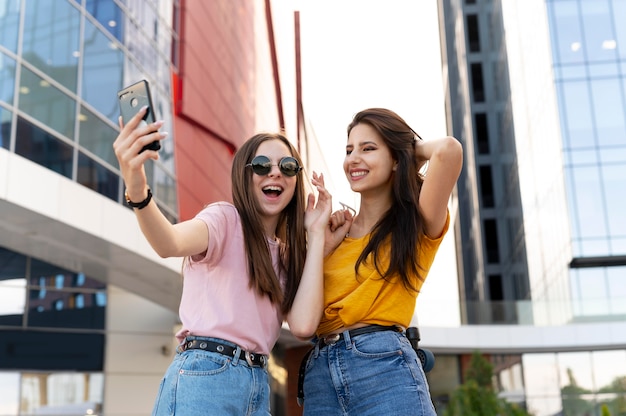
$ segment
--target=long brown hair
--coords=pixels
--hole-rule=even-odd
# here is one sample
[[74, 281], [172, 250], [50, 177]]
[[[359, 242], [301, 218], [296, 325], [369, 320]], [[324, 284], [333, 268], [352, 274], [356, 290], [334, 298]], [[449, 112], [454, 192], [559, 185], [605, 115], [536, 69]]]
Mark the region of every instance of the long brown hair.
[[268, 296], [271, 301], [281, 305], [282, 313], [287, 313], [291, 308], [303, 271], [306, 254], [306, 239], [304, 222], [305, 198], [303, 171], [298, 172], [294, 196], [280, 215], [276, 235], [281, 241], [281, 266], [286, 272], [286, 285], [283, 293], [277, 276], [273, 268], [269, 247], [261, 223], [259, 204], [251, 190], [253, 169], [246, 169], [246, 165], [251, 162], [260, 144], [270, 140], [279, 140], [288, 147], [292, 156], [303, 166], [298, 152], [285, 136], [275, 133], [259, 133], [248, 139], [234, 155], [231, 174], [233, 202], [241, 218], [246, 256], [250, 278], [250, 284], [259, 294]]
[[[422, 281], [417, 253], [419, 242], [424, 233], [423, 222], [419, 208], [419, 196], [424, 177], [419, 173], [415, 156], [415, 143], [422, 138], [395, 112], [382, 108], [370, 108], [356, 114], [347, 129], [348, 136], [356, 124], [366, 124], [375, 129], [389, 149], [397, 165], [393, 178], [392, 191], [392, 206], [379, 220], [372, 230], [369, 241], [356, 262], [355, 269], [358, 276], [358, 267], [371, 255], [374, 267], [387, 280], [397, 274], [408, 290], [417, 291], [410, 276], [415, 276]], [[391, 243], [390, 261], [387, 270], [379, 270], [379, 252], [381, 245], [387, 241]]]

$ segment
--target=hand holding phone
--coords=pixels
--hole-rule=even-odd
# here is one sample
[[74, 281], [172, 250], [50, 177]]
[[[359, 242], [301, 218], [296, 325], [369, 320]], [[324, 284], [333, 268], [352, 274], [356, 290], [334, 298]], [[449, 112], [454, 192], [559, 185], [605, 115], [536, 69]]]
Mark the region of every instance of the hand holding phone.
[[[144, 105], [148, 107], [139, 127], [156, 122], [155, 118], [151, 96], [148, 81], [142, 80], [117, 92], [121, 115], [125, 125]], [[161, 149], [160, 141], [156, 140], [141, 149], [140, 153], [146, 150], [152, 150], [157, 151]]]

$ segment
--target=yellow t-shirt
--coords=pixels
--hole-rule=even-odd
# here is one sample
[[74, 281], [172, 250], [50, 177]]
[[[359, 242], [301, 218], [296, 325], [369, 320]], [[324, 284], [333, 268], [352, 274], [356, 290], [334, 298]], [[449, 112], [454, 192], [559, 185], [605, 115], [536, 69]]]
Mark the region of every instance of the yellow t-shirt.
[[[361, 264], [358, 278], [355, 274], [354, 265], [369, 240], [369, 235], [357, 239], [346, 237], [340, 245], [324, 259], [324, 295], [325, 309], [317, 331], [317, 335], [326, 334], [342, 327], [346, 327], [359, 323], [386, 325], [400, 325], [406, 328], [410, 323], [414, 312], [417, 293], [408, 291], [403, 283], [395, 277], [384, 280], [369, 261]], [[418, 249], [419, 270], [424, 280], [429, 270], [442, 240], [448, 229], [450, 220], [449, 213], [441, 235], [436, 239], [431, 239], [425, 236], [421, 239]], [[380, 255], [380, 268], [385, 271], [390, 260], [387, 255]], [[414, 287], [419, 290], [424, 282], [415, 276], [413, 282]], [[389, 253], [389, 247], [383, 247], [382, 253]]]

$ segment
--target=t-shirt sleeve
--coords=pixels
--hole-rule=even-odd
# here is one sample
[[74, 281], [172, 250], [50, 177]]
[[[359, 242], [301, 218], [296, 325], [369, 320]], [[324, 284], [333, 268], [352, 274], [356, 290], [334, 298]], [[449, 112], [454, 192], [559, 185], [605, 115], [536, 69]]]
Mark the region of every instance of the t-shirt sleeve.
[[426, 235], [425, 234], [420, 243], [420, 265], [428, 271], [431, 267], [438, 249], [441, 243], [449, 228], [450, 222], [450, 214], [449, 210], [448, 210], [445, 224], [439, 236], [435, 238], [431, 238]]
[[202, 255], [191, 256], [191, 263], [211, 263], [221, 258], [224, 246], [228, 237], [232, 235], [232, 229], [236, 226], [238, 215], [236, 209], [233, 205], [223, 202], [219, 202], [208, 205], [194, 217], [204, 222], [208, 230], [207, 252]]

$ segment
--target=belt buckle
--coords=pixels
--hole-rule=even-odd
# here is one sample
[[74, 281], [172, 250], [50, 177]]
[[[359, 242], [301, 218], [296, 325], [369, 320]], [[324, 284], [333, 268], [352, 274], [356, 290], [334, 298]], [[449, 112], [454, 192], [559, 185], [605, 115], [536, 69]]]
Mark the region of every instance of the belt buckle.
[[341, 338], [341, 334], [332, 334], [323, 338], [324, 344], [327, 345], [333, 345]]

